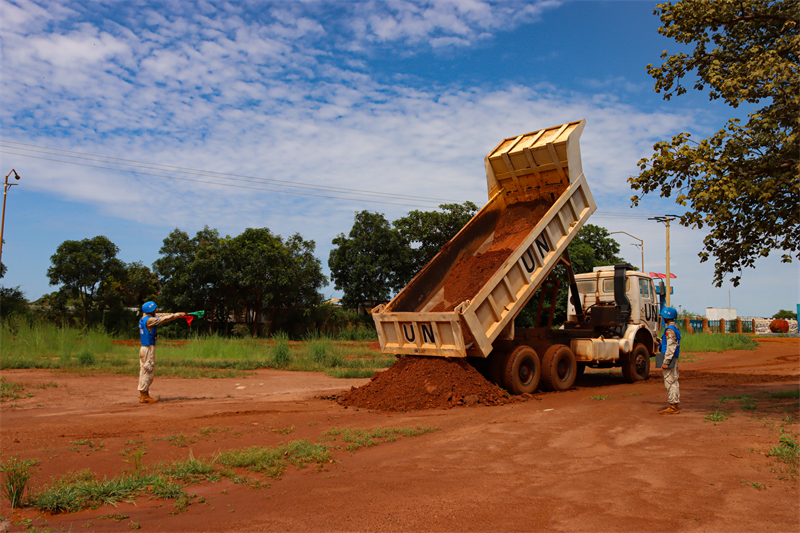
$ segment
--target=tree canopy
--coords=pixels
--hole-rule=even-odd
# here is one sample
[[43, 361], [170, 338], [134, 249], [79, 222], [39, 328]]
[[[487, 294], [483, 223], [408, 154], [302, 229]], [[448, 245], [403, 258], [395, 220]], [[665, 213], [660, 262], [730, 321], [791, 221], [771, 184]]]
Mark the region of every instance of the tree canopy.
[[[679, 220], [683, 226], [710, 229], [699, 256], [702, 263], [713, 256], [715, 264], [714, 282], [719, 287], [727, 274], [736, 273], [730, 280], [737, 287], [744, 267], [753, 267], [755, 260], [780, 249], [783, 262], [792, 262], [792, 255], [800, 259], [800, 211], [797, 207], [800, 193], [800, 159], [798, 152], [798, 123], [800, 115], [800, 13], [795, 0], [682, 0], [657, 5], [655, 11], [662, 23], [659, 33], [693, 49], [690, 53], [662, 54], [663, 64], [646, 68], [656, 81], [655, 88], [667, 100], [687, 92], [683, 79], [692, 74], [696, 75], [695, 90], [708, 90], [711, 101], [719, 99], [735, 109], [743, 104], [754, 107], [743, 126], [740, 119], [733, 118], [715, 134], [698, 142], [688, 133], [680, 133], [670, 140], [655, 143], [653, 156], [640, 160], [640, 174], [629, 179], [633, 189], [645, 194], [656, 191], [663, 197], [675, 196], [676, 203], [687, 208]], [[631, 198], [634, 205], [639, 203], [640, 195]]]
[[398, 231], [392, 228], [383, 214], [364, 210], [355, 214], [353, 226], [347, 236], [340, 234], [331, 241], [336, 247], [331, 250], [328, 262], [335, 288], [343, 291], [342, 305], [347, 308], [357, 308], [359, 304], [366, 303], [372, 304], [388, 300], [393, 291], [402, 287], [402, 280], [406, 275], [408, 250]]
[[80, 299], [82, 305], [84, 325], [89, 310], [93, 304], [99, 288], [105, 282], [124, 277], [125, 269], [125, 264], [116, 257], [120, 249], [105, 236], [98, 236], [91, 239], [84, 239], [80, 241], [70, 240], [65, 241], [58, 246], [56, 252], [51, 258], [52, 267], [48, 268], [47, 275], [51, 285], [62, 285], [61, 291]]

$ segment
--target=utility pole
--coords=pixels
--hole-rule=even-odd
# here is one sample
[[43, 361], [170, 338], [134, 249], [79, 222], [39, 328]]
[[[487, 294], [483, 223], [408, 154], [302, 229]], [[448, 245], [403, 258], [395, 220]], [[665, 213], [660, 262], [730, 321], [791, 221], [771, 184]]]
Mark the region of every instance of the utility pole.
[[657, 217], [649, 218], [649, 220], [656, 220], [657, 222], [664, 223], [666, 227], [666, 306], [671, 308], [671, 289], [670, 258], [670, 221], [680, 217], [677, 215], [666, 215]]
[[610, 232], [609, 235], [614, 234], [618, 234], [620, 233], [628, 235], [630, 237], [639, 241], [639, 244], [632, 243], [635, 246], [640, 247], [641, 251], [641, 258], [642, 272], [644, 272], [644, 263], [643, 244], [643, 240], [628, 233], [623, 231]]
[[0, 219], [0, 263], [2, 256], [2, 250], [4, 227], [4, 222], [6, 202], [6, 198], [8, 190], [11, 186], [19, 184], [13, 183], [8, 183], [9, 176], [13, 173], [16, 180], [20, 180], [19, 174], [12, 168], [10, 172], [5, 176], [4, 185], [3, 203], [2, 212], [2, 219]]

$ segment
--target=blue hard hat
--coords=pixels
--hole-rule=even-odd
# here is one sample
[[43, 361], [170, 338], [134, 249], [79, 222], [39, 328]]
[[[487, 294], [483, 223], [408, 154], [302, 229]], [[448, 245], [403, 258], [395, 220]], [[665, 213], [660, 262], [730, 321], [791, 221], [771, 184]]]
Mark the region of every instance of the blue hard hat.
[[661, 310], [660, 315], [665, 319], [675, 320], [677, 317], [677, 312], [675, 308], [670, 307], [666, 307]]
[[151, 301], [147, 301], [142, 307], [142, 309], [143, 313], [148, 314], [152, 313], [156, 310], [158, 306], [155, 302]]

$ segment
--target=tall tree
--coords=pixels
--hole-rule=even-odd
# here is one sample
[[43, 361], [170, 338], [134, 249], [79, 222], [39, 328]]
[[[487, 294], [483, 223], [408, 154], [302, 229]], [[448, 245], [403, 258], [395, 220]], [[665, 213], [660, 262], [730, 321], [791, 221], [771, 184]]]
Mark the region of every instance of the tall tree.
[[[680, 133], [668, 141], [655, 143], [653, 155], [640, 161], [640, 174], [629, 179], [633, 189], [646, 194], [657, 190], [663, 198], [676, 194], [676, 203], [688, 208], [680, 220], [682, 225], [695, 228], [709, 227], [710, 232], [704, 240], [705, 249], [699, 254], [702, 263], [713, 256], [715, 263], [714, 283], [719, 287], [727, 274], [738, 273], [730, 279], [736, 287], [744, 267], [752, 267], [756, 259], [780, 249], [783, 262], [792, 262], [792, 255], [800, 259], [800, 210], [796, 207], [800, 193], [800, 155], [798, 151], [798, 127], [800, 118], [800, 11], [795, 0], [680, 0], [656, 5], [655, 13], [663, 23], [658, 33], [695, 48], [691, 53], [661, 54], [665, 62], [658, 66], [648, 65], [647, 70], [656, 79], [655, 92], [663, 92], [665, 100], [688, 92], [682, 81], [690, 74], [696, 74], [695, 90], [708, 88], [710, 100], [720, 99], [734, 108], [744, 105], [761, 106], [749, 113], [746, 124], [735, 118], [711, 137], [695, 142], [689, 133]], [[640, 195], [631, 198], [634, 205], [638, 204]]]
[[92, 306], [99, 286], [105, 281], [124, 275], [125, 264], [115, 257], [119, 251], [118, 247], [105, 236], [98, 236], [91, 239], [84, 239], [80, 241], [68, 240], [59, 245], [55, 253], [51, 258], [52, 267], [48, 268], [47, 275], [51, 285], [62, 285], [62, 290], [81, 300], [83, 312], [83, 323], [86, 324], [88, 311]]
[[393, 291], [403, 286], [408, 266], [408, 248], [397, 230], [392, 228], [383, 214], [366, 211], [357, 212], [354, 218], [354, 223], [348, 235], [340, 234], [332, 241], [336, 247], [331, 250], [328, 262], [335, 288], [343, 291], [342, 305], [348, 308], [355, 308], [364, 303], [372, 304], [388, 300]]
[[313, 255], [315, 245], [313, 241], [305, 241], [298, 233], [284, 242], [280, 235], [275, 235], [267, 228], [247, 228], [242, 234], [229, 240], [224, 251], [225, 257], [227, 282], [236, 288], [239, 299], [246, 307], [248, 317], [252, 319], [251, 325], [253, 336], [257, 334], [258, 318], [266, 308], [271, 310], [270, 323], [274, 322], [275, 309], [282, 307], [297, 307], [316, 304], [321, 298], [319, 291], [326, 279], [322, 273], [320, 261]]
[[401, 270], [399, 282], [403, 286], [409, 282], [441, 249], [448, 242], [461, 230], [478, 211], [478, 206], [468, 201], [461, 204], [443, 204], [439, 206], [440, 211], [423, 211], [415, 210], [410, 212], [405, 216], [393, 222], [393, 226], [398, 230], [404, 242], [409, 246], [408, 255], [408, 261], [405, 269]]
[[162, 256], [153, 263], [153, 269], [160, 279], [161, 285], [160, 304], [166, 308], [206, 310], [210, 312], [208, 327], [212, 328], [214, 322], [227, 322], [230, 311], [236, 307], [236, 297], [233, 287], [226, 283], [224, 255], [227, 240], [220, 238], [218, 231], [206, 226], [191, 239], [187, 233], [176, 228], [164, 240], [159, 253]]

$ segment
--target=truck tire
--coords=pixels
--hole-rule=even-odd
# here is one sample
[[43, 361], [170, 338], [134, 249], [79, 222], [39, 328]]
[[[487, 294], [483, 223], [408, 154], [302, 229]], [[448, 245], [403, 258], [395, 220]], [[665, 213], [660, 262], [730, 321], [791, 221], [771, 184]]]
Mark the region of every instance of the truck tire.
[[494, 350], [487, 359], [486, 370], [487, 373], [484, 375], [488, 381], [498, 386], [505, 388], [503, 377], [507, 358], [509, 357], [510, 353], [509, 351]]
[[573, 387], [577, 374], [577, 365], [574, 353], [567, 345], [557, 345], [549, 346], [542, 359], [542, 382], [545, 388], [552, 391], [563, 391]]
[[624, 378], [630, 383], [647, 380], [649, 377], [651, 363], [649, 352], [644, 344], [636, 343], [633, 350], [622, 363], [622, 369]]
[[502, 376], [503, 387], [510, 393], [516, 395], [527, 393], [531, 394], [535, 392], [539, 385], [541, 374], [541, 364], [538, 355], [533, 348], [526, 346], [519, 346], [509, 353], [505, 361], [505, 367]]

